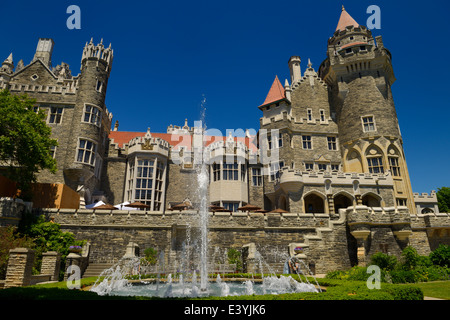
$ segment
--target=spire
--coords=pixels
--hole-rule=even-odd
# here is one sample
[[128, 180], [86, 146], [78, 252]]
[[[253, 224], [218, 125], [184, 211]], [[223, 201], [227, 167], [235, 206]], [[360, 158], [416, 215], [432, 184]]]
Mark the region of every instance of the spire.
[[13, 56], [11, 52], [10, 54], [4, 62], [6, 62], [12, 64], [13, 64]]
[[285, 90], [281, 83], [280, 82], [277, 76], [276, 76], [274, 81], [264, 102], [260, 107], [286, 98], [285, 94]]
[[345, 30], [346, 27], [349, 26], [359, 27], [359, 25], [347, 12], [344, 7], [345, 6], [342, 6], [342, 10], [339, 21], [337, 26], [336, 31], [340, 30], [341, 31]]

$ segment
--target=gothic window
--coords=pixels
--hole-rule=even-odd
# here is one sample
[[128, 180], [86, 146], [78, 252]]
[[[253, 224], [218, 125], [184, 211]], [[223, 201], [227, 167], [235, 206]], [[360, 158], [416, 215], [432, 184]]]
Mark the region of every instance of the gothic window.
[[51, 107], [50, 110], [49, 121], [47, 121], [51, 124], [60, 124], [61, 122], [63, 112], [63, 108], [61, 107]]
[[382, 158], [380, 157], [370, 157], [372, 158], [367, 158], [369, 171], [371, 173], [384, 173], [383, 163], [382, 162]]
[[401, 176], [399, 162], [397, 157], [389, 157], [389, 163], [391, 172], [393, 176]]
[[96, 148], [96, 144], [91, 141], [83, 139], [80, 139], [77, 151], [77, 162], [80, 162], [92, 165], [94, 165], [95, 159]]
[[303, 148], [304, 149], [312, 150], [310, 149], [312, 149], [312, 145], [311, 136], [302, 136]]
[[376, 131], [375, 122], [374, 117], [372, 116], [365, 116], [363, 117], [362, 118], [362, 123], [364, 132], [369, 132]]
[[261, 168], [252, 168], [252, 185], [255, 186], [260, 186], [262, 185], [262, 181]]
[[337, 150], [336, 137], [327, 137], [328, 145], [328, 150]]
[[101, 110], [97, 107], [90, 105], [85, 105], [85, 109], [83, 121], [87, 123], [90, 123], [100, 126], [101, 122]]

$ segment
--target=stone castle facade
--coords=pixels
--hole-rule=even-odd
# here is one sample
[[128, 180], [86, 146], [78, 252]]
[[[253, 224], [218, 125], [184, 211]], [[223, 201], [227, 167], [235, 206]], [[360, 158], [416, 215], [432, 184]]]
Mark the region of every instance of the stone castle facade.
[[[436, 201], [413, 194], [391, 88], [395, 80], [390, 53], [380, 36], [374, 38], [370, 30], [360, 25], [343, 9], [336, 29], [327, 45], [327, 57], [315, 71], [310, 60], [302, 74], [300, 56], [292, 56], [288, 62], [291, 77], [282, 84], [276, 76], [264, 102], [258, 107], [262, 114], [259, 131], [218, 137], [199, 126], [169, 126], [166, 133], [119, 131], [118, 121], [112, 126], [112, 115], [105, 106], [105, 97], [113, 60], [113, 49], [102, 44], [86, 43], [82, 53], [80, 74], [74, 77], [66, 63], [51, 68], [52, 39], [40, 39], [33, 61], [26, 66], [21, 60], [14, 69], [12, 54], [3, 63], [0, 72], [0, 86], [18, 94], [25, 93], [37, 100], [37, 108], [47, 113], [47, 122], [59, 144], [53, 152], [58, 164], [57, 175], [41, 172], [38, 181], [64, 183], [81, 194], [80, 210], [48, 210], [64, 227], [97, 244], [98, 258], [109, 250], [105, 240], [120, 239], [122, 248], [131, 240], [143, 246], [159, 247], [167, 251], [167, 259], [176, 256], [192, 211], [171, 211], [177, 204], [186, 203], [194, 210], [199, 201], [196, 192], [196, 158], [200, 151], [207, 161], [209, 173], [209, 202], [232, 212], [211, 213], [211, 237], [216, 245], [242, 247], [249, 243], [272, 245], [278, 248], [288, 248], [300, 244], [304, 246], [308, 257], [315, 260], [319, 271], [353, 265], [360, 258], [382, 249], [397, 254], [409, 243], [414, 244], [424, 253], [441, 241], [448, 241], [448, 219], [424, 222], [424, 217], [430, 214], [437, 218]], [[138, 201], [150, 206], [147, 211], [111, 211], [108, 215], [100, 216], [83, 207], [100, 200], [113, 204]], [[269, 213], [261, 214], [238, 213], [238, 208], [247, 204], [256, 205]], [[274, 209], [283, 209], [285, 213], [270, 213]]]

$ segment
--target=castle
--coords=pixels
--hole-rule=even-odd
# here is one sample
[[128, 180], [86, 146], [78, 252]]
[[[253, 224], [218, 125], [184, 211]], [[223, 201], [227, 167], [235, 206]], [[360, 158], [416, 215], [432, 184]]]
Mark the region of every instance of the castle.
[[[82, 53], [80, 74], [74, 77], [65, 62], [52, 69], [51, 58], [54, 43], [52, 39], [40, 39], [32, 62], [26, 66], [21, 59], [15, 68], [11, 54], [3, 63], [0, 72], [0, 88], [16, 93], [25, 93], [37, 100], [37, 107], [47, 113], [47, 122], [59, 144], [52, 152], [57, 162], [58, 171], [55, 175], [44, 171], [39, 174], [39, 182], [63, 183], [81, 194], [79, 210], [46, 209], [63, 227], [98, 245], [98, 260], [107, 245], [94, 230], [103, 229], [102, 236], [111, 240], [118, 235], [107, 232], [121, 230], [122, 248], [131, 240], [143, 246], [157, 246], [168, 251], [167, 260], [177, 255], [181, 239], [185, 239], [189, 210], [184, 210], [185, 218], [173, 208], [184, 203], [188, 209], [195, 209], [197, 204], [195, 155], [200, 151], [208, 159], [209, 181], [209, 203], [226, 211], [212, 213], [211, 226], [213, 242], [225, 246], [242, 246], [248, 243], [263, 243], [285, 248], [300, 244], [305, 248], [305, 254], [316, 262], [320, 271], [353, 265], [380, 249], [397, 255], [408, 243], [417, 245], [422, 252], [427, 252], [439, 242], [448, 241], [448, 216], [437, 212], [435, 197], [425, 201], [412, 190], [391, 88], [395, 81], [390, 52], [384, 45], [381, 36], [373, 37], [370, 30], [356, 22], [343, 7], [337, 27], [327, 44], [327, 57], [315, 71], [310, 60], [302, 74], [300, 56], [292, 56], [288, 62], [291, 77], [282, 84], [277, 75], [264, 101], [259, 107], [261, 115], [258, 133], [244, 132], [240, 135], [216, 136], [204, 131], [201, 126], [168, 126], [166, 133], [119, 131], [118, 121], [112, 126], [112, 115], [105, 106], [105, 97], [113, 60], [113, 49], [102, 44], [86, 43]], [[101, 216], [83, 208], [100, 200], [113, 204], [139, 201], [147, 205], [148, 210], [143, 212], [110, 211], [110, 215]], [[242, 213], [237, 209], [247, 204], [261, 208], [261, 213]], [[424, 219], [431, 214], [439, 220]], [[146, 238], [141, 234], [146, 225]]]

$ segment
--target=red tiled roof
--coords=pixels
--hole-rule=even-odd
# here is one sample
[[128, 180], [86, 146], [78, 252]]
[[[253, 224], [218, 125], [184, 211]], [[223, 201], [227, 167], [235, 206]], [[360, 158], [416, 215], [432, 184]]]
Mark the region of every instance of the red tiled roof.
[[345, 10], [343, 6], [340, 18], [337, 26], [336, 31], [341, 30], [341, 31], [345, 30], [346, 27], [349, 26], [359, 27], [359, 25]]
[[[168, 142], [172, 146], [184, 146], [190, 148], [192, 144], [192, 136], [189, 134], [182, 134], [160, 133], [155, 133], [151, 132], [151, 136], [154, 138], [160, 138]], [[118, 144], [120, 148], [124, 148], [124, 144], [129, 143], [130, 140], [137, 137], [144, 137], [147, 132], [137, 132], [115, 131], [110, 131], [109, 138], [114, 140], [113, 142]], [[257, 136], [248, 138], [244, 137], [234, 137], [234, 141], [237, 142], [239, 141], [243, 143], [252, 150], [255, 151], [257, 150], [256, 144]], [[219, 141], [226, 141], [227, 137], [221, 136], [205, 136], [205, 145], [208, 146], [213, 143]]]
[[348, 47], [359, 45], [367, 45], [367, 42], [352, 42], [354, 43], [350, 43], [345, 45], [340, 48], [343, 49], [344, 49]]
[[286, 98], [285, 94], [285, 90], [283, 86], [281, 84], [277, 76], [276, 76], [274, 81], [264, 102], [260, 107], [269, 104]]

